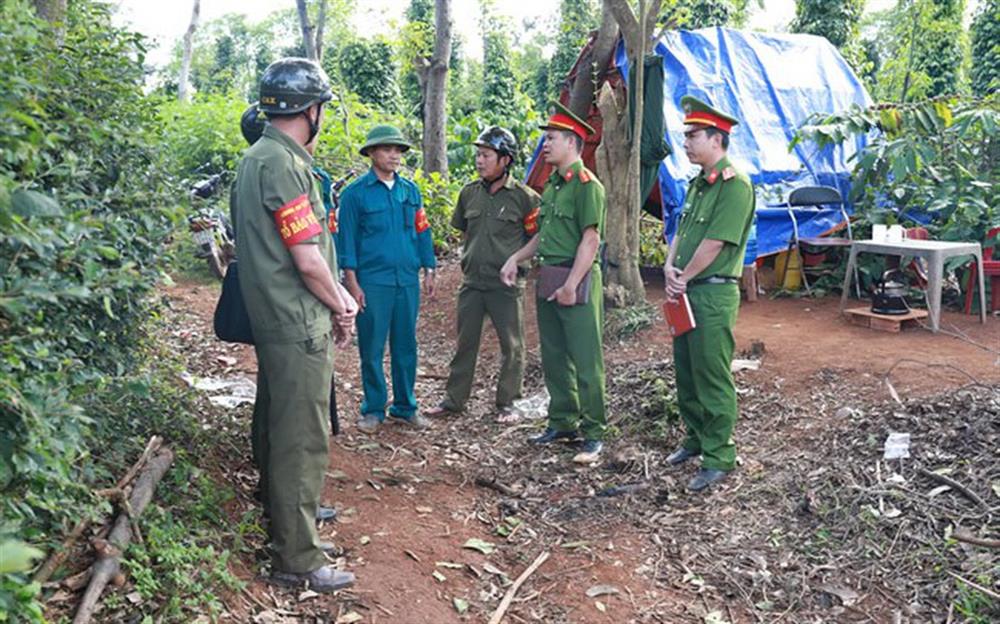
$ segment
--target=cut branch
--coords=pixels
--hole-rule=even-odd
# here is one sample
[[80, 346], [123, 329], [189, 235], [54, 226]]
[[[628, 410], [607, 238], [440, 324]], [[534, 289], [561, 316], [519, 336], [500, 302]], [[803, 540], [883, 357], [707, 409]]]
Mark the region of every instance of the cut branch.
[[150, 460], [139, 476], [129, 499], [128, 511], [124, 510], [118, 514], [108, 538], [107, 548], [101, 548], [94, 564], [90, 582], [78, 608], [73, 624], [85, 624], [90, 621], [106, 586], [119, 572], [121, 555], [126, 549], [132, 538], [133, 519], [141, 514], [152, 498], [153, 491], [168, 469], [174, 459], [173, 452], [168, 448], [164, 448]]
[[[38, 570], [33, 577], [33, 581], [43, 585], [65, 560], [75, 544], [91, 524], [91, 519], [87, 518], [79, 521], [65, 539], [59, 549], [54, 552]], [[102, 496], [106, 493], [121, 493], [127, 485], [131, 482], [146, 463], [151, 455], [157, 451], [162, 445], [163, 439], [159, 436], [152, 436], [148, 442], [143, 452], [135, 463], [117, 483], [115, 487], [95, 492], [95, 495]]]
[[503, 618], [506, 611], [509, 607], [516, 593], [521, 586], [550, 556], [550, 552], [546, 551], [539, 555], [536, 559], [515, 581], [508, 590], [501, 602], [489, 621], [489, 624], [499, 624]]

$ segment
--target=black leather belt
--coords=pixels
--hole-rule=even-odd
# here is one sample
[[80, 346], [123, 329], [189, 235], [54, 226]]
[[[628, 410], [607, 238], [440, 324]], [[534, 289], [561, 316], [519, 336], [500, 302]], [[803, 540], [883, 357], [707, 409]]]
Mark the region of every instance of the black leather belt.
[[704, 284], [723, 284], [738, 283], [738, 278], [726, 276], [715, 275], [693, 280], [688, 283], [688, 286], [692, 286]]

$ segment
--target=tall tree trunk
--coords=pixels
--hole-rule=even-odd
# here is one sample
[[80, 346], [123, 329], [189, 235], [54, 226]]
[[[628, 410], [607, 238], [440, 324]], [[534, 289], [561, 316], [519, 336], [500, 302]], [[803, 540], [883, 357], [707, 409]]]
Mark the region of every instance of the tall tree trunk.
[[606, 6], [602, 4], [602, 21], [593, 44], [579, 64], [577, 74], [570, 88], [570, 97], [568, 106], [572, 112], [582, 118], [586, 119], [595, 100], [595, 93], [603, 81], [614, 51], [618, 36], [618, 26], [613, 16]]
[[320, 0], [319, 17], [316, 25], [315, 38], [315, 43], [316, 57], [317, 62], [322, 62], [324, 46], [324, 32], [326, 21], [327, 0]]
[[193, 37], [198, 25], [200, 9], [200, 0], [194, 0], [193, 5], [192, 17], [188, 28], [183, 38], [183, 53], [180, 74], [178, 81], [178, 99], [183, 102], [190, 101], [189, 77], [193, 48]]
[[445, 132], [447, 98], [446, 93], [451, 47], [451, 37], [450, 0], [435, 0], [435, 40], [433, 56], [422, 70], [423, 77], [422, 81], [424, 109], [423, 113], [423, 169], [427, 172], [437, 172], [446, 177], [448, 172]]
[[318, 61], [315, 33], [316, 27], [309, 22], [308, 10], [307, 9], [306, 0], [296, 0], [296, 2], [306, 55], [310, 60]]
[[627, 0], [604, 0], [603, 6], [606, 13], [612, 16], [625, 40], [631, 71], [635, 72], [635, 91], [633, 98], [635, 113], [633, 124], [629, 126], [628, 99], [620, 89], [618, 94], [605, 82], [598, 100], [603, 122], [603, 138], [598, 150], [598, 175], [607, 189], [608, 211], [606, 221], [606, 237], [609, 266], [606, 282], [606, 300], [613, 306], [631, 305], [645, 300], [644, 286], [639, 271], [639, 227], [642, 203], [640, 174], [641, 134], [643, 110], [643, 87], [644, 59], [662, 0], [653, 0], [647, 4], [644, 0], [640, 0], [638, 21]]

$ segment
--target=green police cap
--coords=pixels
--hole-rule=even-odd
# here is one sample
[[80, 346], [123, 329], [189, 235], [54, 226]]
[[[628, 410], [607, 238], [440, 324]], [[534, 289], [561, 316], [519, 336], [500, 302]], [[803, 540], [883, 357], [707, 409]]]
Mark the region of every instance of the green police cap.
[[681, 98], [680, 104], [685, 112], [684, 123], [704, 125], [714, 127], [727, 133], [731, 132], [732, 127], [739, 123], [737, 119], [715, 108], [692, 96], [686, 95]]
[[596, 132], [593, 128], [558, 101], [552, 102], [552, 113], [547, 123], [539, 126], [542, 130], [553, 129], [571, 131], [584, 140], [589, 136]]
[[412, 146], [405, 138], [400, 130], [394, 126], [386, 125], [379, 125], [372, 128], [367, 135], [365, 144], [359, 149], [361, 156], [368, 156], [368, 150], [373, 147], [384, 145], [395, 145], [401, 147], [405, 151], [409, 150]]

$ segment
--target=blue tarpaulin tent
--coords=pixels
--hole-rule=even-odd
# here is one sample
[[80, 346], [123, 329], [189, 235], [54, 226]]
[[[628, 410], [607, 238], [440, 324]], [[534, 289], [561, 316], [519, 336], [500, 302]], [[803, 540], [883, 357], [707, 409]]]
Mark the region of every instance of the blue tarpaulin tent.
[[[836, 186], [846, 198], [850, 184], [851, 156], [864, 146], [864, 138], [820, 150], [809, 142], [799, 144], [791, 153], [787, 148], [799, 125], [813, 112], [837, 113], [853, 105], [870, 106], [872, 102], [863, 85], [834, 46], [822, 37], [796, 34], [770, 34], [716, 28], [693, 31], [673, 31], [665, 34], [654, 50], [664, 58], [666, 138], [673, 152], [661, 163], [660, 186], [663, 199], [665, 231], [672, 236], [681, 211], [689, 178], [697, 172], [683, 153], [681, 96], [688, 94], [698, 97], [737, 117], [741, 123], [733, 130], [730, 158], [750, 176], [755, 185], [781, 184], [787, 187], [814, 184]], [[770, 205], [759, 195], [757, 215], [757, 249], [760, 256], [785, 249], [791, 234], [791, 224], [785, 209]], [[818, 236], [837, 226], [842, 221], [838, 210], [828, 209], [818, 212], [806, 212], [799, 220], [800, 236]], [[623, 42], [619, 44], [614, 61], [626, 81], [629, 67]]]
[[[673, 152], [660, 164], [659, 181], [666, 235], [672, 236], [680, 215], [689, 179], [698, 171], [687, 159], [682, 148], [683, 116], [679, 101], [687, 93], [709, 102], [739, 119], [740, 124], [733, 130], [730, 156], [758, 187], [756, 245], [759, 256], [786, 249], [792, 230], [786, 209], [777, 205], [791, 187], [818, 184], [836, 186], [846, 198], [850, 188], [851, 157], [866, 144], [863, 137], [821, 150], [809, 142], [800, 143], [791, 153], [788, 146], [800, 124], [811, 114], [842, 112], [854, 104], [870, 106], [872, 102], [864, 87], [835, 47], [822, 37], [797, 34], [771, 34], [716, 28], [691, 31], [670, 31], [656, 44], [655, 53], [664, 57], [664, 110], [666, 139]], [[797, 212], [800, 236], [819, 236], [841, 224], [839, 211], [832, 209]], [[627, 85], [629, 68], [624, 43], [620, 41], [613, 61]]]

